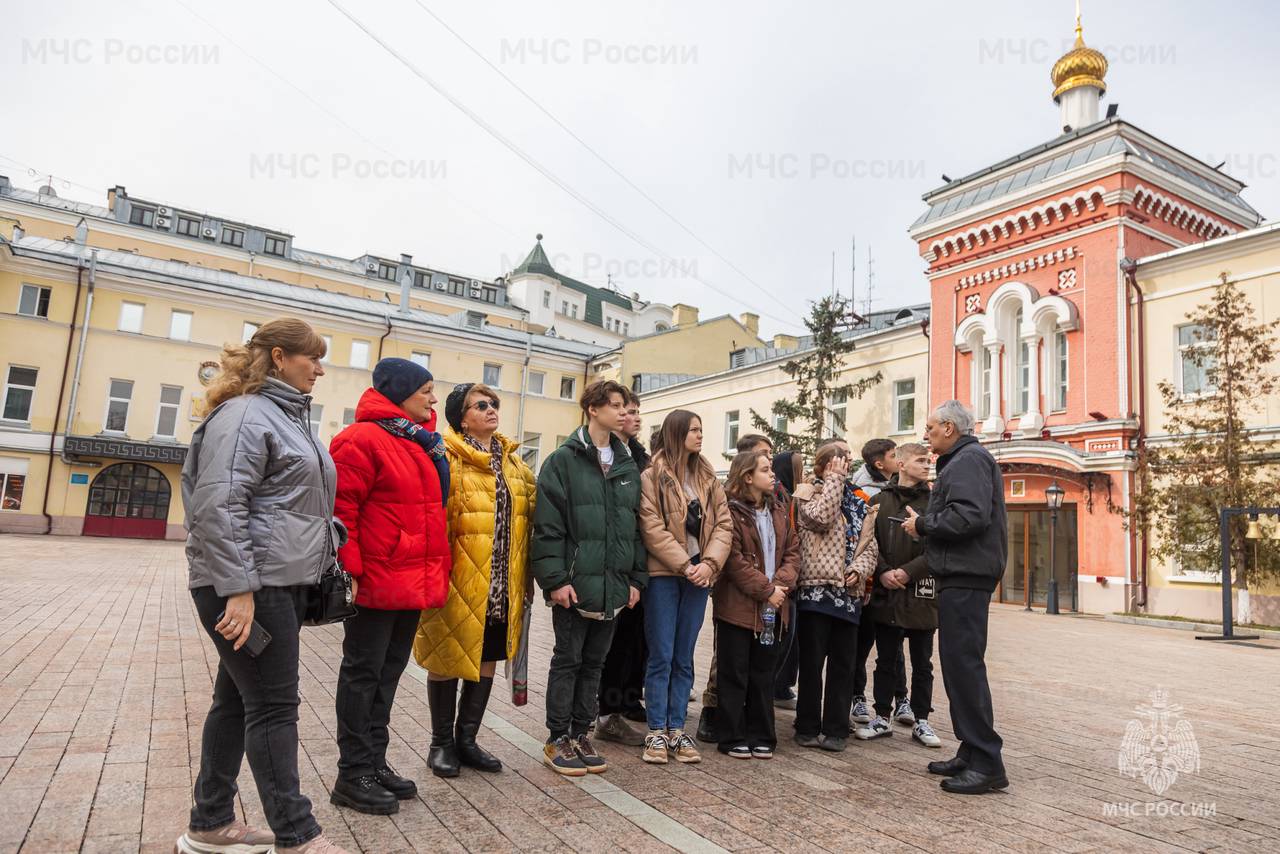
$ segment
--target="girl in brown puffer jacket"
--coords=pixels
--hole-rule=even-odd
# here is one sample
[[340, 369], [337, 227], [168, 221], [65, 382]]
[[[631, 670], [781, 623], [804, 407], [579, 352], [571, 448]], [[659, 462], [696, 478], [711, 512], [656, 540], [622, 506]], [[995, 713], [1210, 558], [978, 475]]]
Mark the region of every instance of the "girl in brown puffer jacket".
[[716, 640], [719, 751], [736, 758], [771, 758], [776, 744], [772, 693], [781, 633], [789, 621], [786, 605], [787, 592], [794, 586], [799, 564], [799, 544], [786, 507], [774, 499], [775, 479], [767, 452], [737, 455], [732, 463], [726, 487], [733, 526], [732, 546], [722, 574], [713, 593]]

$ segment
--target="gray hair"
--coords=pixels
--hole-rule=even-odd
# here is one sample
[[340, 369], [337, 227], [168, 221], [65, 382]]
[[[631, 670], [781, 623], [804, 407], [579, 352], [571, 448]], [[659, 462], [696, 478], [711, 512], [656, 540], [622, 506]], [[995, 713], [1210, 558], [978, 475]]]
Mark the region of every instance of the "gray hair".
[[952, 399], [944, 402], [936, 407], [933, 411], [931, 417], [939, 423], [948, 422], [952, 423], [961, 435], [973, 435], [975, 424], [975, 418], [971, 409], [959, 401]]

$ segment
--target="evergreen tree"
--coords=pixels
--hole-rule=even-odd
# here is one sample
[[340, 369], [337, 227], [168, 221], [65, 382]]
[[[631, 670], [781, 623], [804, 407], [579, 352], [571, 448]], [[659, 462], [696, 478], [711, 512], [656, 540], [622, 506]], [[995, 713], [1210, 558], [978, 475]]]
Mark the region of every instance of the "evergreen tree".
[[[1152, 441], [1138, 455], [1139, 488], [1128, 524], [1156, 535], [1152, 553], [1163, 559], [1178, 559], [1184, 567], [1218, 571], [1221, 565], [1219, 515], [1220, 508], [1277, 504], [1280, 487], [1275, 465], [1267, 465], [1268, 449], [1255, 431], [1247, 429], [1248, 416], [1259, 411], [1280, 388], [1274, 362], [1278, 353], [1277, 324], [1257, 322], [1251, 302], [1225, 272], [1209, 300], [1186, 315], [1190, 325], [1181, 328], [1184, 374], [1181, 385], [1163, 381], [1158, 386], [1165, 407], [1167, 440]], [[1247, 519], [1237, 516], [1230, 522], [1229, 545], [1234, 583], [1250, 586], [1280, 574], [1280, 552], [1270, 540], [1246, 540]]]
[[855, 349], [855, 342], [841, 334], [854, 326], [857, 316], [853, 314], [851, 300], [842, 296], [830, 296], [815, 303], [805, 324], [813, 338], [813, 347], [800, 353], [782, 366], [782, 371], [794, 380], [796, 387], [795, 398], [775, 400], [771, 408], [772, 415], [786, 419], [787, 430], [779, 430], [754, 409], [750, 410], [753, 427], [769, 437], [775, 448], [799, 451], [811, 460], [821, 440], [833, 437], [845, 438], [845, 418], [829, 406], [833, 398], [850, 402], [861, 398], [867, 390], [882, 381], [881, 372], [850, 382], [840, 382], [845, 366], [845, 357]]

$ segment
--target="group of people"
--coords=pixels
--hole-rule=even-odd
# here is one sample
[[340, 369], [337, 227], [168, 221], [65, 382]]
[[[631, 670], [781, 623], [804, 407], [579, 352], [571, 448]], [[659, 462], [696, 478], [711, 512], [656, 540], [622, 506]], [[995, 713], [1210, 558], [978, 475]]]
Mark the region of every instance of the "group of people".
[[[555, 641], [546, 682], [546, 766], [567, 777], [604, 773], [609, 767], [592, 738], [633, 745], [647, 763], [698, 763], [702, 757], [685, 724], [695, 678], [694, 655], [710, 598], [715, 645], [697, 736], [732, 758], [770, 759], [777, 747], [774, 706], [795, 707], [795, 742], [803, 747], [844, 751], [850, 734], [869, 740], [893, 733], [889, 717], [912, 724], [914, 739], [931, 748], [942, 744], [930, 725], [933, 635], [939, 629], [943, 674], [959, 749], [954, 759], [928, 764], [949, 792], [979, 793], [1007, 786], [984, 668], [987, 604], [1004, 565], [1004, 507], [998, 467], [972, 436], [973, 415], [953, 400], [932, 413], [927, 446], [874, 440], [862, 448], [863, 468], [851, 477], [852, 449], [836, 438], [819, 445], [808, 472], [800, 454], [774, 451], [763, 435], [743, 438], [723, 483], [702, 451], [702, 420], [687, 409], [669, 413], [645, 450], [636, 393], [611, 380], [589, 384], [580, 400], [584, 423], [547, 457], [536, 477], [499, 427], [500, 397], [480, 382], [459, 384], [445, 396], [447, 431], [437, 429], [435, 380], [425, 366], [398, 358], [381, 359], [349, 425], [325, 448], [311, 430], [310, 391], [324, 372], [325, 340], [300, 319], [263, 324], [245, 344], [226, 347], [182, 473], [190, 586], [197, 613], [219, 656], [189, 824], [174, 850], [188, 854], [275, 852], [342, 853], [320, 830], [298, 776], [299, 635], [316, 580], [337, 566], [349, 573], [356, 614], [344, 622], [343, 656], [335, 691], [338, 766], [330, 802], [365, 813], [391, 814], [418, 789], [388, 763], [391, 708], [410, 655], [426, 670], [432, 734], [427, 763], [436, 776], [502, 771], [501, 761], [476, 743], [498, 665], [524, 653], [536, 582], [549, 609]], [[252, 828], [235, 816], [236, 778], [247, 756], [271, 831]], [[872, 716], [864, 698], [870, 647], [877, 648]], [[929, 489], [930, 452], [937, 454], [937, 483]], [[911, 691], [906, 690], [904, 639], [912, 665]]]

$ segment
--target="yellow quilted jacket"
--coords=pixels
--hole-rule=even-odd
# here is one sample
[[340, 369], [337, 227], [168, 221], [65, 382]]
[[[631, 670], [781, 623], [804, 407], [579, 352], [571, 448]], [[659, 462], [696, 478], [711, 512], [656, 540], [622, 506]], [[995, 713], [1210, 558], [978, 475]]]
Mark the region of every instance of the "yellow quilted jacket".
[[[441, 608], [423, 610], [414, 644], [415, 661], [435, 675], [478, 681], [490, 581], [496, 497], [495, 479], [488, 454], [467, 445], [460, 435], [450, 431], [444, 434], [450, 468], [450, 492], [447, 504], [448, 533], [453, 561], [447, 602]], [[504, 449], [503, 473], [512, 497], [509, 556], [507, 656], [512, 659], [519, 649], [528, 570], [529, 545], [536, 494], [536, 477], [519, 456], [517, 444], [500, 435], [496, 436]]]

